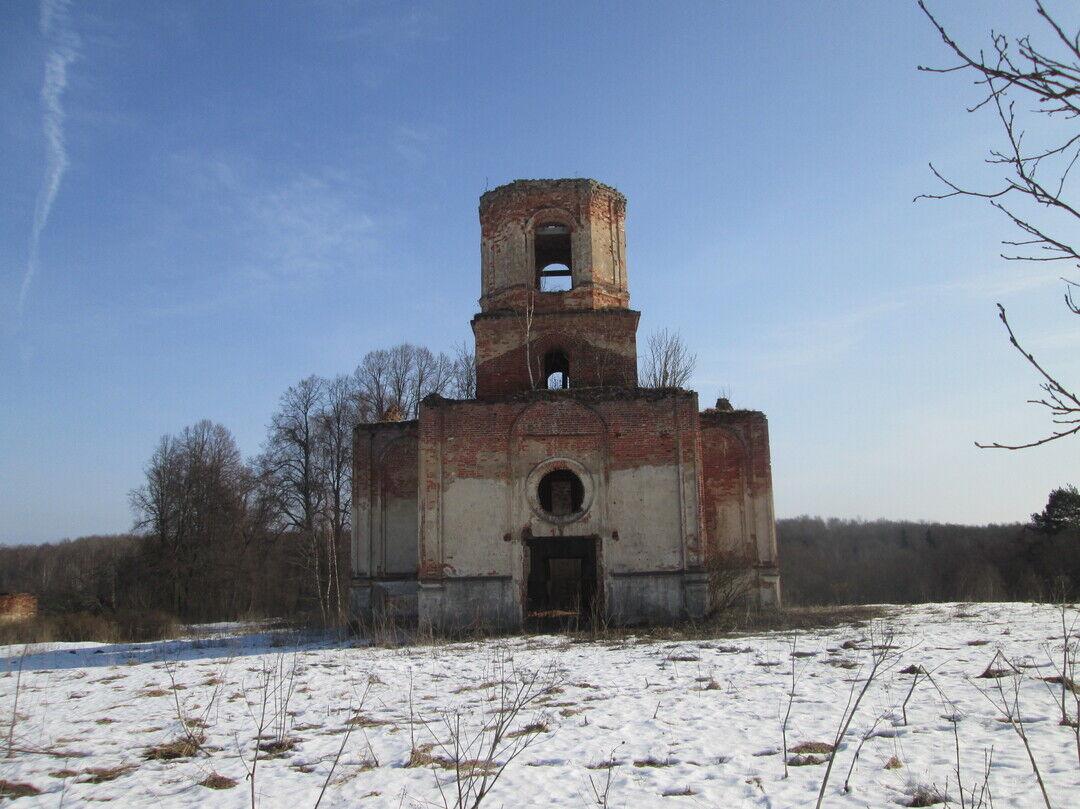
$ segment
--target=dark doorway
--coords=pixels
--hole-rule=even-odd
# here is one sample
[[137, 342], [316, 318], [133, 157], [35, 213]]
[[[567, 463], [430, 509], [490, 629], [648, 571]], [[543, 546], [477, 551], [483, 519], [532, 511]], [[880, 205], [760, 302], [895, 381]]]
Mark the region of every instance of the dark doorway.
[[567, 538], [535, 538], [527, 540], [527, 581], [526, 620], [531, 627], [548, 630], [574, 628], [589, 625], [598, 605], [598, 576], [597, 543], [595, 537], [571, 537]]

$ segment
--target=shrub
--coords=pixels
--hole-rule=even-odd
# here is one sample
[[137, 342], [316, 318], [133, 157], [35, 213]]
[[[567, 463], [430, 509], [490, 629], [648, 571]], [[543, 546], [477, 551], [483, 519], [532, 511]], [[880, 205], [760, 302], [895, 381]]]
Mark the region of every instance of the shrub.
[[749, 556], [730, 551], [718, 551], [710, 555], [706, 563], [709, 616], [742, 605], [747, 602], [756, 578], [754, 566]]

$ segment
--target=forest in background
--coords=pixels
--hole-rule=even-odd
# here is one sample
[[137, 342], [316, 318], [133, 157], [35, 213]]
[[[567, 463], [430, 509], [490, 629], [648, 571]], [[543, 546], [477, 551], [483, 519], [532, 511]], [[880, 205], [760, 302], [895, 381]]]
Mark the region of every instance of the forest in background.
[[1075, 600], [1080, 596], [1080, 530], [1074, 525], [1055, 526], [1051, 531], [1037, 523], [976, 526], [883, 520], [873, 521], [826, 519], [805, 516], [777, 521], [783, 599], [787, 605], [811, 605], [938, 602], [944, 601]]
[[[801, 517], [778, 520], [783, 598], [788, 606], [999, 600], [1078, 600], [1080, 594], [1080, 530], [1069, 525], [1052, 531], [1025, 524], [975, 526], [881, 520], [867, 521]], [[36, 593], [42, 614], [94, 616], [126, 623], [138, 616], [155, 615], [187, 621], [228, 620], [251, 617], [271, 617], [302, 621], [320, 621], [320, 610], [302, 540], [293, 533], [286, 531], [263, 535], [247, 550], [226, 544], [200, 558], [189, 576], [184, 613], [175, 614], [173, 568], [155, 537], [134, 535], [96, 536], [54, 543], [0, 547], [0, 591]]]

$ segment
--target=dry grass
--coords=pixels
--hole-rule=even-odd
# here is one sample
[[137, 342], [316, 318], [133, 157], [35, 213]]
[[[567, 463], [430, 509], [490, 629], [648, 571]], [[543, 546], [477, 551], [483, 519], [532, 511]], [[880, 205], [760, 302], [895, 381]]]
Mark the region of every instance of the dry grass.
[[927, 807], [941, 803], [946, 803], [950, 800], [944, 792], [934, 785], [919, 784], [914, 787], [910, 799], [905, 805], [909, 807]]
[[607, 760], [585, 765], [587, 769], [593, 770], [608, 769], [615, 768], [618, 764], [613, 758]]
[[436, 745], [428, 743], [412, 748], [409, 758], [404, 766], [408, 768], [434, 766], [438, 766], [449, 769], [454, 769], [454, 762], [448, 758], [431, 752]]
[[123, 611], [107, 617], [86, 612], [73, 612], [49, 614], [40, 614], [29, 620], [0, 624], [0, 645], [48, 642], [101, 642], [105, 643], [154, 641], [176, 637], [180, 628], [179, 621], [164, 613], [153, 611]]
[[506, 734], [506, 738], [514, 738], [548, 731], [549, 729], [547, 724], [543, 722], [533, 722], [515, 731]]
[[670, 758], [659, 759], [651, 755], [646, 758], [633, 761], [635, 767], [643, 768], [646, 767], [666, 767], [673, 766], [679, 762], [676, 759]]
[[788, 751], [794, 754], [788, 758], [787, 764], [794, 767], [818, 765], [829, 761], [835, 748], [833, 744], [822, 742], [804, 742], [793, 747]]
[[988, 667], [980, 674], [976, 678], [985, 679], [997, 679], [1009, 676], [1016, 673], [1010, 669]]
[[78, 779], [78, 783], [86, 783], [97, 784], [111, 781], [135, 771], [138, 768], [132, 764], [125, 764], [112, 767], [104, 767], [88, 768], [82, 772], [83, 777]]
[[787, 762], [788, 765], [793, 767], [817, 765], [825, 763], [831, 758], [829, 756], [819, 757], [820, 756], [809, 754], [811, 755], [795, 755], [790, 757]]
[[374, 727], [392, 724], [390, 720], [382, 720], [373, 718], [361, 713], [357, 713], [344, 723], [347, 725], [364, 728]]
[[502, 685], [512, 685], [511, 683], [504, 681], [487, 681], [481, 683], [462, 686], [452, 691], [453, 694], [459, 694], [471, 691], [487, 689]]
[[275, 758], [282, 757], [295, 748], [299, 740], [285, 738], [287, 739], [275, 739], [259, 743], [257, 748], [266, 755], [265, 758]]
[[1080, 693], [1080, 686], [1069, 677], [1063, 677], [1060, 675], [1055, 675], [1053, 676], [1043, 677], [1042, 680], [1048, 683], [1062, 685], [1068, 690], [1074, 693]]
[[233, 779], [213, 772], [202, 781], [198, 782], [199, 785], [207, 788], [219, 790], [224, 789], [234, 788], [238, 783]]
[[473, 775], [493, 774], [499, 766], [497, 762], [472, 759], [457, 761], [446, 756], [433, 753], [435, 744], [424, 744], [412, 749], [410, 756], [404, 767], [425, 767], [436, 766], [448, 770], [456, 771], [463, 775], [475, 776]]
[[35, 796], [41, 794], [41, 790], [28, 783], [14, 782], [0, 779], [0, 798], [8, 798], [13, 799], [21, 797], [26, 797]]
[[836, 667], [846, 669], [852, 669], [857, 667], [858, 665], [857, 661], [840, 658], [829, 658], [821, 662]]
[[789, 752], [797, 754], [831, 754], [834, 750], [834, 745], [823, 742], [805, 742], [790, 748]]
[[897, 769], [901, 768], [903, 765], [899, 758], [895, 756], [891, 756], [884, 764], [884, 769], [890, 770]]
[[172, 741], [164, 743], [148, 748], [144, 754], [145, 760], [171, 760], [192, 757], [198, 753], [202, 744], [205, 740], [205, 736], [201, 734], [180, 737]]
[[681, 790], [668, 789], [661, 793], [662, 797], [692, 796], [697, 793], [688, 785]]

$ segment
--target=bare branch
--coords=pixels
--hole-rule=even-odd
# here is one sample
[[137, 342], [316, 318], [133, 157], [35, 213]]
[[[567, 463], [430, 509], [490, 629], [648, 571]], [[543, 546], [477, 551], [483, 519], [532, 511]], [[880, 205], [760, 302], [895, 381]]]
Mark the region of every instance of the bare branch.
[[[1012, 205], [1025, 202], [1051, 210], [1080, 225], [1080, 205], [1069, 199], [1067, 180], [1080, 159], [1080, 133], [1075, 131], [1057, 137], [1058, 142], [1032, 149], [1025, 144], [1025, 131], [1017, 113], [1015, 97], [1034, 97], [1036, 106], [1024, 114], [1068, 121], [1080, 119], [1080, 32], [1070, 38], [1061, 22], [1048, 12], [1041, 0], [1033, 0], [1037, 15], [1053, 33], [1052, 46], [1066, 49], [1061, 58], [1034, 44], [1028, 35], [1012, 38], [991, 30], [991, 51], [976, 54], [961, 47], [926, 6], [925, 0], [918, 0], [918, 5], [960, 64], [947, 68], [918, 68], [937, 73], [968, 71], [975, 76], [975, 84], [984, 88], [985, 96], [969, 112], [989, 105], [994, 111], [1008, 147], [1002, 150], [992, 149], [986, 163], [1006, 170], [1001, 187], [988, 191], [966, 188], [948, 179], [931, 164], [931, 173], [948, 189], [942, 193], [922, 195], [918, 198], [943, 199], [960, 196], [982, 199], [1005, 214], [1014, 226], [1029, 238], [1001, 242], [1020, 251], [1002, 253], [1002, 258], [1011, 261], [1075, 261], [1080, 267], [1080, 249]], [[1047, 396], [1029, 401], [1048, 409], [1053, 429], [1040, 440], [1017, 444], [975, 443], [978, 447], [1014, 449], [1030, 448], [1080, 433], [1080, 400], [1020, 345], [999, 303], [999, 315], [1007, 329], [1010, 342], [1043, 379], [1039, 386]], [[1080, 308], [1071, 294], [1077, 282], [1066, 277], [1065, 305], [1071, 313], [1080, 315]], [[1040, 133], [1048, 131], [1044, 123], [1033, 130]], [[1003, 203], [1008, 195], [1010, 208]]]

